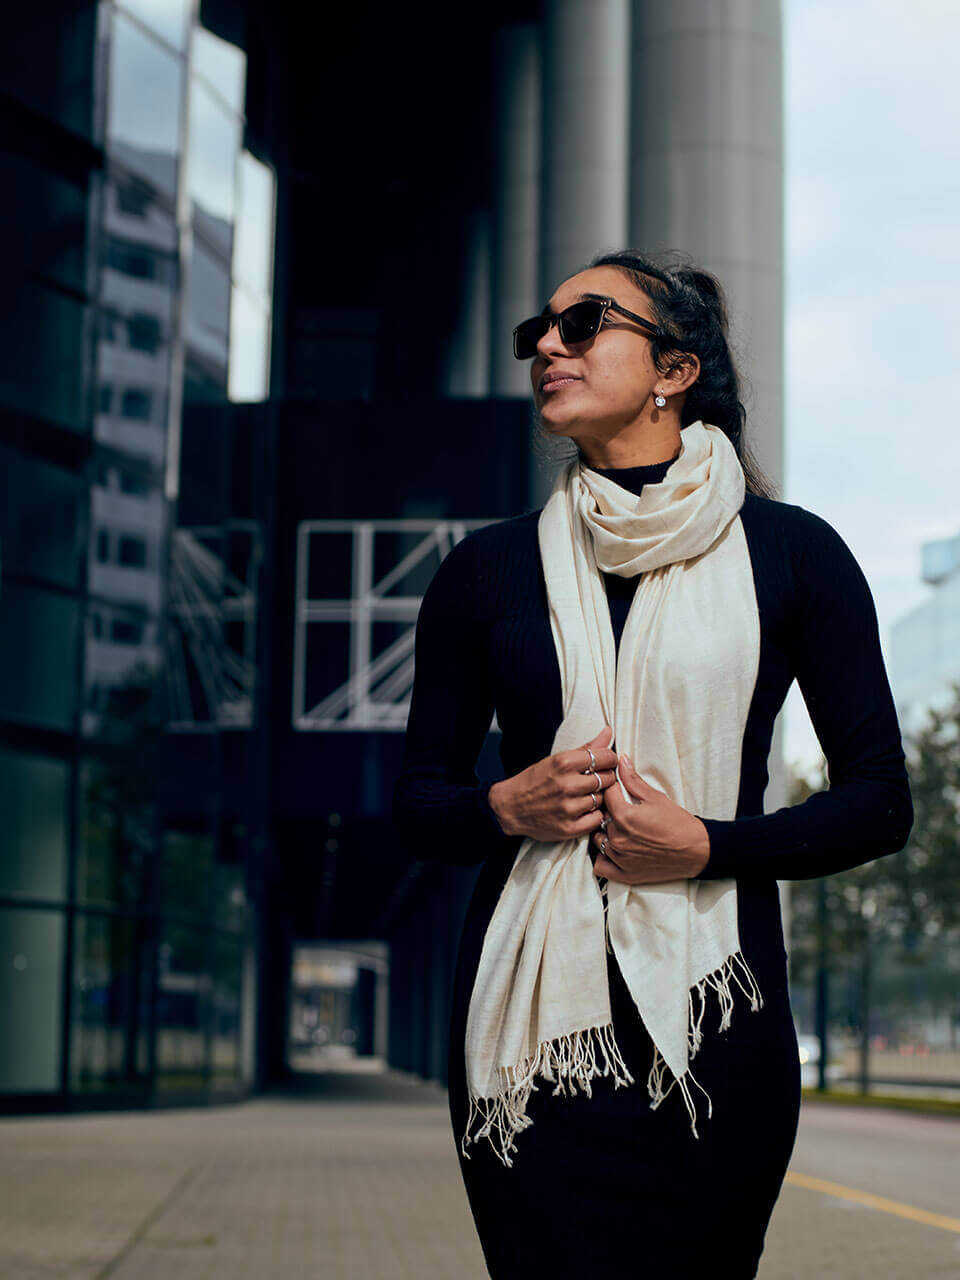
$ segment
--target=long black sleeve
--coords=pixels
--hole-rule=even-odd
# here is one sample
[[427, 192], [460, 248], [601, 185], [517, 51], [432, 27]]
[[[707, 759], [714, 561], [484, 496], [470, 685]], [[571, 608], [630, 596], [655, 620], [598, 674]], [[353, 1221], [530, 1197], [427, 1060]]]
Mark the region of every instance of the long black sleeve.
[[474, 769], [495, 709], [488, 659], [476, 618], [478, 578], [474, 545], [469, 538], [455, 546], [440, 565], [423, 598], [416, 627], [414, 681], [402, 768], [394, 786], [393, 821], [413, 857], [461, 865], [472, 865], [502, 851], [519, 847], [520, 839], [504, 834], [488, 802], [488, 786], [481, 785]]
[[712, 856], [701, 878], [750, 878], [803, 879], [834, 873], [899, 850], [906, 844], [914, 818], [898, 722], [881, 652], [875, 607], [866, 579], [847, 546], [829, 523], [796, 506], [788, 560], [792, 573], [790, 646], [795, 674], [828, 765], [829, 789], [768, 815], [740, 817], [730, 821], [706, 820]]

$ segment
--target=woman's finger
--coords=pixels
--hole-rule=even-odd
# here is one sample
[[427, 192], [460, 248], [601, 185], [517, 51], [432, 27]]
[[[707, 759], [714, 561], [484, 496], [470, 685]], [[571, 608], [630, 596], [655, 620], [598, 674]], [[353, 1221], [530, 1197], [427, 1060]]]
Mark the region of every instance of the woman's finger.
[[616, 779], [615, 773], [611, 771], [598, 771], [594, 773], [580, 774], [570, 780], [569, 785], [571, 793], [578, 796], [592, 792], [596, 793], [601, 792], [610, 787]]
[[616, 753], [608, 749], [596, 747], [591, 748], [595, 764], [591, 762], [590, 754], [586, 746], [558, 753], [554, 758], [557, 765], [563, 772], [583, 773], [593, 769], [602, 770], [609, 770], [617, 768], [618, 758]]

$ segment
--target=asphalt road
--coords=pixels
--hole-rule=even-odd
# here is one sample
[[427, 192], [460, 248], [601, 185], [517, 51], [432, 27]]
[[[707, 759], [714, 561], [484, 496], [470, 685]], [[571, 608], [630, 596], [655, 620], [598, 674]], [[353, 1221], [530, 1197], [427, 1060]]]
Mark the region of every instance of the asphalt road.
[[759, 1275], [760, 1280], [863, 1280], [960, 1279], [960, 1119], [812, 1102], [804, 1104], [800, 1129], [788, 1180], [774, 1214]]

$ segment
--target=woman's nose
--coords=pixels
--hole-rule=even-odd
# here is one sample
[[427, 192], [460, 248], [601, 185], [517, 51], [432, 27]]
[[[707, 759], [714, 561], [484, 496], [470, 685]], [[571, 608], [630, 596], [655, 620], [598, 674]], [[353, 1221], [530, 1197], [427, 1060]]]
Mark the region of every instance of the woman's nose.
[[547, 356], [557, 353], [562, 354], [567, 353], [567, 348], [560, 337], [559, 326], [556, 317], [553, 317], [549, 326], [537, 343], [537, 350], [540, 355]]

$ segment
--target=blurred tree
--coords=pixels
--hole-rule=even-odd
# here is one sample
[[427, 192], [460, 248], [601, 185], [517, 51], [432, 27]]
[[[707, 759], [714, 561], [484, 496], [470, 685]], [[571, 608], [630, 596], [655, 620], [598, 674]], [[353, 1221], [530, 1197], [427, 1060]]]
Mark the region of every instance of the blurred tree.
[[[858, 977], [857, 1020], [861, 1040], [860, 1075], [866, 1088], [874, 954], [879, 944], [894, 943], [900, 963], [921, 967], [927, 963], [929, 947], [944, 935], [960, 931], [960, 686], [956, 684], [948, 707], [930, 710], [922, 728], [905, 742], [915, 816], [913, 831], [905, 848], [897, 853], [824, 879], [795, 882], [792, 888], [791, 980], [798, 985], [817, 985], [820, 1029], [826, 1024], [826, 969], [838, 971], [854, 963]], [[796, 805], [827, 784], [827, 768], [823, 760], [810, 776], [794, 775], [789, 785], [789, 802]], [[953, 998], [960, 1012], [960, 995]], [[954, 976], [946, 975], [948, 987]]]

